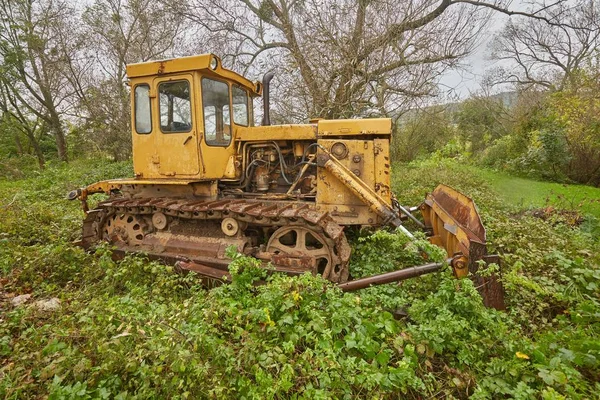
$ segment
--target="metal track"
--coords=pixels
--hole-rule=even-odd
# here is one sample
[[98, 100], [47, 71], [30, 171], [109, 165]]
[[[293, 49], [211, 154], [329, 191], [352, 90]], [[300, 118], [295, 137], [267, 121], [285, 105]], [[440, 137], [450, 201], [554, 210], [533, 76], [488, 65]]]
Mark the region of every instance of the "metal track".
[[[303, 226], [319, 233], [325, 237], [328, 243], [333, 249], [333, 265], [326, 278], [335, 282], [345, 282], [348, 278], [348, 266], [351, 250], [342, 227], [331, 218], [328, 213], [316, 211], [313, 204], [307, 203], [276, 201], [264, 201], [248, 199], [225, 199], [210, 201], [201, 201], [181, 198], [137, 199], [114, 198], [99, 204], [97, 208], [88, 213], [83, 226], [82, 244], [86, 249], [105, 239], [106, 226], [114, 216], [121, 218], [131, 216], [144, 221], [142, 236], [160, 234], [159, 230], [146, 223], [153, 214], [162, 213], [172, 220], [184, 221], [192, 226], [202, 227], [202, 221], [219, 221], [225, 218], [233, 218], [254, 227], [270, 227], [277, 228], [290, 225]], [[286, 263], [280, 255], [272, 255], [265, 252], [264, 246], [255, 246], [246, 252], [261, 259], [272, 261], [277, 269], [285, 272], [296, 273], [311, 269], [307, 266], [302, 266], [304, 260], [298, 258]], [[151, 246], [138, 245], [128, 249], [126, 244], [121, 243], [121, 250], [142, 251], [148, 253], [152, 256], [166, 259], [175, 255], [169, 248], [160, 252], [154, 252]], [[188, 254], [186, 257], [206, 264], [217, 265], [222, 268], [227, 265], [228, 260], [220, 256], [209, 259], [205, 257], [193, 257]], [[197, 236], [197, 240], [211, 240], [211, 236]]]

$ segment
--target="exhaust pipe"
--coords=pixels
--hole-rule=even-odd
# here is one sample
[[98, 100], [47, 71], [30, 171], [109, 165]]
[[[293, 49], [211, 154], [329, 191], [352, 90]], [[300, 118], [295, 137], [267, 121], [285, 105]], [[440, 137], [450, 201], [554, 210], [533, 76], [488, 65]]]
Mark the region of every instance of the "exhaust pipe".
[[265, 74], [262, 80], [263, 90], [263, 114], [262, 125], [267, 126], [271, 124], [270, 121], [270, 82], [273, 78], [275, 74], [272, 71]]

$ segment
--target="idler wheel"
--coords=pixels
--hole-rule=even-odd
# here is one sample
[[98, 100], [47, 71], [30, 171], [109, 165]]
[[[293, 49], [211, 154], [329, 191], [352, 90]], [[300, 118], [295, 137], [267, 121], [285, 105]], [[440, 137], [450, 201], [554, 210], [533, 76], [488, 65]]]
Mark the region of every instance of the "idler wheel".
[[159, 230], [163, 230], [167, 227], [168, 223], [168, 221], [166, 215], [161, 212], [157, 212], [152, 215], [152, 223], [155, 228]]
[[244, 230], [246, 227], [246, 223], [242, 222], [230, 217], [226, 217], [221, 223], [221, 228], [224, 234], [231, 237], [236, 236], [240, 230]]

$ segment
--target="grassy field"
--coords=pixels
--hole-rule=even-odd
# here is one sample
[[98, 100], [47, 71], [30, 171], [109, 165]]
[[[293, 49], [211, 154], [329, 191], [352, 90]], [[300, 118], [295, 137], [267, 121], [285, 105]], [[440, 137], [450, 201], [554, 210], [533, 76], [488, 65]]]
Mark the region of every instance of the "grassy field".
[[556, 208], [579, 210], [583, 213], [589, 213], [600, 219], [600, 188], [581, 185], [574, 185], [537, 181], [529, 179], [516, 177], [486, 169], [467, 167], [468, 171], [480, 177], [488, 183], [490, 187], [504, 199], [511, 204], [524, 209], [552, 206]]
[[[551, 184], [525, 181], [478, 170], [466, 173], [464, 167], [451, 160], [432, 160], [394, 167], [393, 188], [402, 204], [415, 205], [439, 183], [447, 183], [474, 198], [488, 232], [489, 250], [502, 256], [501, 278], [506, 291], [507, 312], [485, 309], [471, 280], [455, 281], [450, 271], [346, 295], [318, 277], [266, 276], [252, 259], [231, 254], [233, 283], [207, 292], [194, 277], [175, 274], [170, 268], [134, 255], [114, 262], [106, 245], [89, 255], [70, 243], [80, 236], [82, 214], [78, 204], [63, 199], [68, 190], [103, 179], [131, 176], [131, 164], [100, 161], [78, 161], [17, 179], [0, 179], [0, 398], [98, 399], [197, 398], [448, 398], [593, 399], [600, 391], [600, 243], [592, 230], [571, 222], [560, 213], [541, 219], [528, 207], [543, 206]], [[421, 239], [415, 244], [399, 233], [382, 230], [353, 237], [352, 276], [359, 277], [425, 262], [424, 251], [430, 260], [445, 256]], [[595, 190], [572, 186], [563, 189], [573, 196], [591, 196]], [[12, 300], [22, 295], [31, 297], [19, 306]], [[41, 307], [50, 300], [59, 305], [51, 310]], [[395, 319], [397, 309], [407, 317]], [[254, 281], [267, 280], [264, 285], [255, 286]], [[523, 203], [519, 193], [529, 193]]]

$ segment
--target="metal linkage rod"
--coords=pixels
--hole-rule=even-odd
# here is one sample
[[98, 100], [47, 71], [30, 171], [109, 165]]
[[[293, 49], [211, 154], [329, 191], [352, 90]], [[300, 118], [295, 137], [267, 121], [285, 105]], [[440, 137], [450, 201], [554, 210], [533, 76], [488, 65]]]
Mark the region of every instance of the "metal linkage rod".
[[413, 221], [420, 227], [424, 229], [425, 227], [425, 225], [420, 221], [413, 215], [412, 215], [411, 211], [410, 211], [401, 205], [399, 204], [397, 204], [397, 206], [402, 212], [405, 215]]
[[372, 286], [396, 282], [439, 271], [444, 265], [449, 263], [453, 260], [449, 258], [446, 262], [425, 264], [425, 265], [411, 267], [378, 275], [357, 279], [338, 285], [339, 288], [346, 292], [354, 291]]

